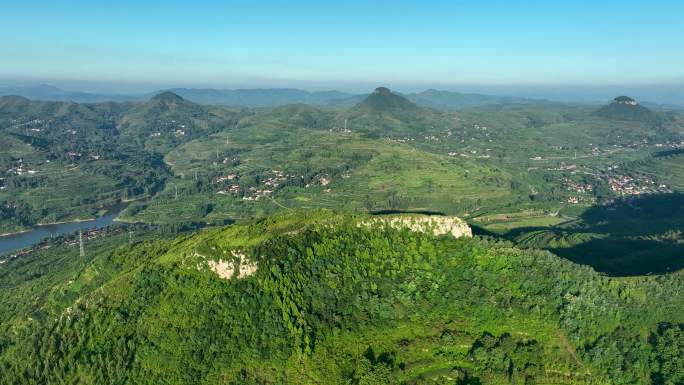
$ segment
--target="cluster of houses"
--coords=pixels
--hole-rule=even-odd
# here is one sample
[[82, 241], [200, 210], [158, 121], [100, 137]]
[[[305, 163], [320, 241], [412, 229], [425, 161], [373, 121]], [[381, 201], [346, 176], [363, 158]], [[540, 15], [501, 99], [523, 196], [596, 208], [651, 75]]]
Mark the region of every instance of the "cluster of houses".
[[[86, 231], [82, 233], [83, 240], [86, 241], [92, 240], [106, 235], [108, 233], [103, 229], [92, 229]], [[79, 241], [78, 237], [65, 240], [65, 244], [69, 246], [79, 246]]]
[[273, 187], [277, 187], [283, 182], [287, 180], [290, 176], [291, 175], [285, 175], [285, 173], [281, 170], [277, 170], [273, 169], [275, 170], [270, 170], [273, 175], [273, 176], [268, 178], [264, 183], [266, 186]]
[[23, 161], [23, 159], [19, 159], [18, 161], [13, 164], [10, 168], [6, 170], [7, 175], [8, 174], [20, 176], [25, 175], [32, 175], [37, 173], [37, 171], [29, 168]]
[[227, 174], [229, 175], [222, 176], [218, 178], [217, 178], [216, 182], [219, 183], [226, 181], [231, 181], [239, 179], [239, 175], [237, 174]]
[[37, 119], [32, 119], [24, 122], [20, 119], [14, 119], [9, 122], [12, 124], [12, 128], [19, 129], [27, 129], [33, 132], [40, 132], [43, 130], [38, 127], [44, 127], [53, 121], [49, 120]]
[[580, 202], [580, 197], [574, 196], [570, 197], [568, 197], [566, 202], [569, 204], [579, 204]]
[[573, 192], [581, 194], [586, 194], [594, 192], [594, 186], [590, 184], [579, 182], [574, 181], [568, 178], [564, 178], [563, 181], [567, 190]]
[[[463, 153], [461, 153], [454, 151], [447, 152], [447, 155], [451, 157], [460, 156], [466, 158], [489, 159], [491, 156], [487, 154], [476, 155], [478, 154], [478, 150], [470, 150]], [[488, 152], [492, 150], [488, 148], [484, 150], [486, 151], [484, 152]]]
[[340, 128], [334, 127], [329, 129], [329, 132], [333, 132], [345, 134], [351, 134], [352, 132], [353, 131], [347, 128]]
[[672, 141], [668, 140], [667, 142], [663, 143], [656, 143], [654, 146], [657, 148], [663, 148], [680, 149], [684, 148], [684, 140], [678, 140]]
[[269, 195], [273, 192], [273, 190], [265, 189], [261, 189], [254, 187], [250, 187], [247, 192], [242, 198], [244, 200], [249, 201], [253, 201], [260, 200], [260, 199]]
[[[472, 128], [475, 130], [480, 132], [480, 135], [484, 135], [485, 138], [490, 138], [490, 132], [486, 131], [489, 129], [487, 127], [479, 124], [473, 124]], [[466, 131], [465, 128], [461, 134], [461, 143], [465, 143], [467, 139], [466, 135]], [[476, 138], [472, 137], [471, 136], [470, 140], [474, 140]], [[492, 139], [488, 139], [489, 143], [490, 142], [494, 141]]]
[[578, 165], [574, 164], [566, 164], [565, 162], [561, 162], [561, 164], [557, 167], [551, 167], [544, 169], [547, 171], [566, 171], [573, 175], [577, 173], [582, 173], [592, 175], [597, 175], [589, 170], [585, 169], [581, 169]]
[[[174, 120], [169, 121], [171, 122], [159, 121], [158, 119], [157, 123], [164, 127], [169, 127], [172, 134], [177, 137], [185, 136], [185, 132], [186, 126], [185, 124], [179, 124]], [[158, 131], [149, 134], [149, 138], [159, 138], [163, 135], [161, 131]]]
[[[269, 171], [272, 175], [262, 181], [263, 187], [252, 186], [246, 189], [242, 188], [238, 181], [240, 178], [239, 174], [230, 174], [222, 176], [216, 179], [216, 183], [223, 183], [228, 185], [220, 189], [217, 193], [223, 195], [230, 195], [237, 196], [242, 195], [242, 200], [249, 201], [256, 201], [273, 193], [279, 189], [287, 180], [304, 178], [301, 176], [287, 174], [281, 170], [273, 169]], [[325, 187], [331, 184], [332, 178], [327, 175], [319, 175], [314, 181], [304, 186], [306, 188], [318, 185]], [[347, 179], [350, 175], [343, 175]], [[331, 190], [325, 189], [329, 192]]]
[[414, 142], [415, 140], [415, 138], [407, 137], [404, 137], [400, 138], [391, 139], [391, 138], [389, 139], [399, 143], [407, 143]]
[[[66, 157], [70, 158], [73, 160], [77, 160], [82, 158], [83, 157], [83, 153], [79, 152], [71, 151], [66, 153]], [[94, 153], [92, 154], [88, 154], [88, 159], [93, 160], [100, 160], [102, 157], [102, 155]], [[48, 159], [46, 162], [50, 162]]]
[[623, 175], [619, 176], [617, 175], [608, 177], [608, 183], [612, 191], [620, 195], [638, 195], [654, 193], [668, 193], [672, 191], [664, 184], [657, 185], [655, 181], [647, 177], [642, 177], [638, 179]]
[[[273, 169], [270, 173], [274, 174], [262, 182], [265, 187], [261, 188], [252, 186], [245, 190], [242, 199], [248, 201], [255, 201], [273, 193], [280, 185], [290, 177], [280, 170]], [[230, 183], [227, 187], [218, 191], [217, 194], [228, 195], [239, 195], [241, 191], [241, 187], [238, 181], [240, 178], [239, 174], [229, 174], [218, 178], [217, 177], [216, 183], [222, 183], [226, 182]]]
[[[180, 124], [173, 120], [169, 122], [158, 120], [157, 121], [158, 124], [165, 128], [169, 128], [171, 133], [175, 136], [185, 136], [185, 124]], [[161, 131], [155, 131], [148, 136], [151, 138], [161, 138], [162, 135]]]
[[[304, 188], [309, 188], [316, 185], [324, 186], [328, 186], [331, 182], [332, 181], [330, 177], [326, 175], [319, 175], [314, 182], [306, 184]], [[326, 189], [326, 192], [329, 192], [329, 189]], [[348, 177], [348, 173], [346, 177], [347, 179]]]
[[236, 156], [232, 157], [225, 157], [222, 162], [224, 164], [228, 164], [230, 163], [235, 165], [240, 163], [240, 158]]
[[223, 195], [238, 195], [240, 191], [240, 185], [238, 184], [232, 184], [227, 187], [227, 188], [219, 190], [217, 193]]
[[[459, 132], [454, 132], [455, 128], [450, 128], [445, 131], [443, 135], [439, 136], [433, 135], [426, 135], [418, 139], [426, 142], [439, 143], [456, 135], [461, 144], [465, 144], [468, 138], [466, 136], [466, 130], [471, 127], [465, 127]], [[389, 140], [400, 143], [408, 143], [415, 142], [416, 138], [406, 136], [404, 137], [388, 137]], [[487, 131], [487, 127], [477, 124], [473, 124], [472, 129], [479, 131], [481, 136], [483, 134], [485, 138], [489, 138], [491, 134]], [[475, 137], [471, 137], [470, 140], [475, 140]], [[489, 143], [494, 140], [489, 139]]]
[[[240, 191], [240, 185], [236, 183], [232, 183], [226, 188], [220, 190], [216, 193], [224, 195], [230, 194], [234, 195], [238, 195]], [[231, 182], [237, 182], [239, 178], [239, 174], [229, 174], [224, 176], [217, 178], [216, 183]]]

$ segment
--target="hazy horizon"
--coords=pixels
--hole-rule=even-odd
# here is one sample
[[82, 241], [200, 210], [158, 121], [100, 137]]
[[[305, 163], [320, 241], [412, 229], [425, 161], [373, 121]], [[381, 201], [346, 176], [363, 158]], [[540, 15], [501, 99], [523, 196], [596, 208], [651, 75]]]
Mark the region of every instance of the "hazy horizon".
[[684, 62], [684, 29], [678, 18], [684, 11], [683, 3], [666, 0], [648, 2], [607, 0], [600, 2], [583, 1], [556, 3], [529, 1], [510, 2], [490, 1], [474, 4], [463, 1], [434, 1], [427, 5], [405, 1], [368, 3], [357, 1], [335, 4], [301, 1], [282, 3], [268, 0], [257, 5], [243, 1], [231, 2], [199, 1], [189, 9], [179, 2], [167, 2], [163, 6], [125, 1], [103, 5], [80, 1], [65, 5], [28, 2], [7, 4], [0, 16], [0, 32], [13, 38], [0, 41], [0, 80], [53, 84], [61, 88], [93, 92], [132, 93], [172, 87], [215, 88], [269, 88], [336, 89], [349, 92], [362, 92], [382, 83], [403, 92], [429, 88], [460, 90], [582, 87], [642, 87], [684, 82], [684, 70], [672, 63]]
[[431, 89], [470, 94], [478, 94], [546, 100], [559, 102], [582, 103], [599, 103], [608, 101], [619, 95], [626, 94], [644, 102], [684, 106], [684, 82], [668, 84], [603, 85], [567, 84], [438, 84], [397, 84], [379, 81], [375, 83], [361, 84], [326, 84], [291, 83], [283, 84], [278, 83], [232, 84], [190, 84], [159, 83], [155, 84], [145, 83], [110, 83], [83, 81], [69, 81], [49, 79], [30, 79], [14, 80], [0, 79], [0, 88], [23, 87], [33, 87], [44, 85], [56, 87], [66, 92], [83, 92], [101, 95], [124, 95], [129, 96], [146, 95], [163, 90], [179, 88], [228, 90], [245, 89], [297, 89], [311, 92], [324, 91], [338, 91], [353, 94], [365, 94], [380, 86], [386, 86], [397, 92], [406, 93], [417, 93]]

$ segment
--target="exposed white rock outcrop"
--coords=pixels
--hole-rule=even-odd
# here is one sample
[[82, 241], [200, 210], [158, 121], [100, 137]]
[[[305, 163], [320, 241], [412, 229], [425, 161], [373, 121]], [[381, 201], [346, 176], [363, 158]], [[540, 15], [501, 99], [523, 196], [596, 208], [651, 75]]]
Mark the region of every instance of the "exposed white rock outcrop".
[[241, 279], [253, 275], [258, 269], [256, 262], [250, 261], [245, 254], [232, 249], [231, 253], [235, 259], [233, 260], [208, 260], [206, 263], [209, 269], [216, 273], [221, 278], [227, 280], [231, 280], [237, 271], [237, 279]]
[[466, 222], [457, 217], [452, 216], [422, 215], [408, 214], [406, 215], [396, 215], [380, 216], [361, 222], [359, 226], [389, 226], [396, 229], [406, 228], [416, 232], [429, 233], [436, 235], [440, 235], [451, 234], [454, 238], [467, 237], [472, 237], [472, 231]]

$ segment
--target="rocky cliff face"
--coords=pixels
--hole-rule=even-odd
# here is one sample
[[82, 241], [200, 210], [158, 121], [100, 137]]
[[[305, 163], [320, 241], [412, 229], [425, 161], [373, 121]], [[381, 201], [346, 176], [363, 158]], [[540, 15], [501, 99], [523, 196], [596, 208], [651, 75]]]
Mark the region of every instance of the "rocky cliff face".
[[368, 221], [364, 221], [361, 225], [368, 226], [388, 226], [397, 229], [406, 228], [416, 232], [429, 233], [435, 235], [440, 235], [451, 234], [454, 238], [467, 237], [472, 237], [472, 231], [465, 221], [457, 217], [452, 216], [420, 215], [409, 214], [411, 215], [393, 215], [376, 217]]

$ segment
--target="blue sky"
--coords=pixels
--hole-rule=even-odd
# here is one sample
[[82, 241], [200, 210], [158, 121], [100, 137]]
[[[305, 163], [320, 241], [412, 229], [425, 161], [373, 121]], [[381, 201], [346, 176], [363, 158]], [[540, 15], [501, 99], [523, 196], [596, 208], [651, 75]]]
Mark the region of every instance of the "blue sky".
[[321, 88], [359, 89], [377, 83], [396, 85], [404, 88], [461, 84], [498, 85], [573, 84], [590, 85], [684, 83], [684, 2], [675, 0], [458, 1], [383, 1], [379, 0], [323, 1], [272, 0], [256, 1], [23, 1], [7, 1], [0, 9], [0, 80], [75, 81], [126, 84], [232, 87], [267, 86], [295, 86], [312, 89]]

